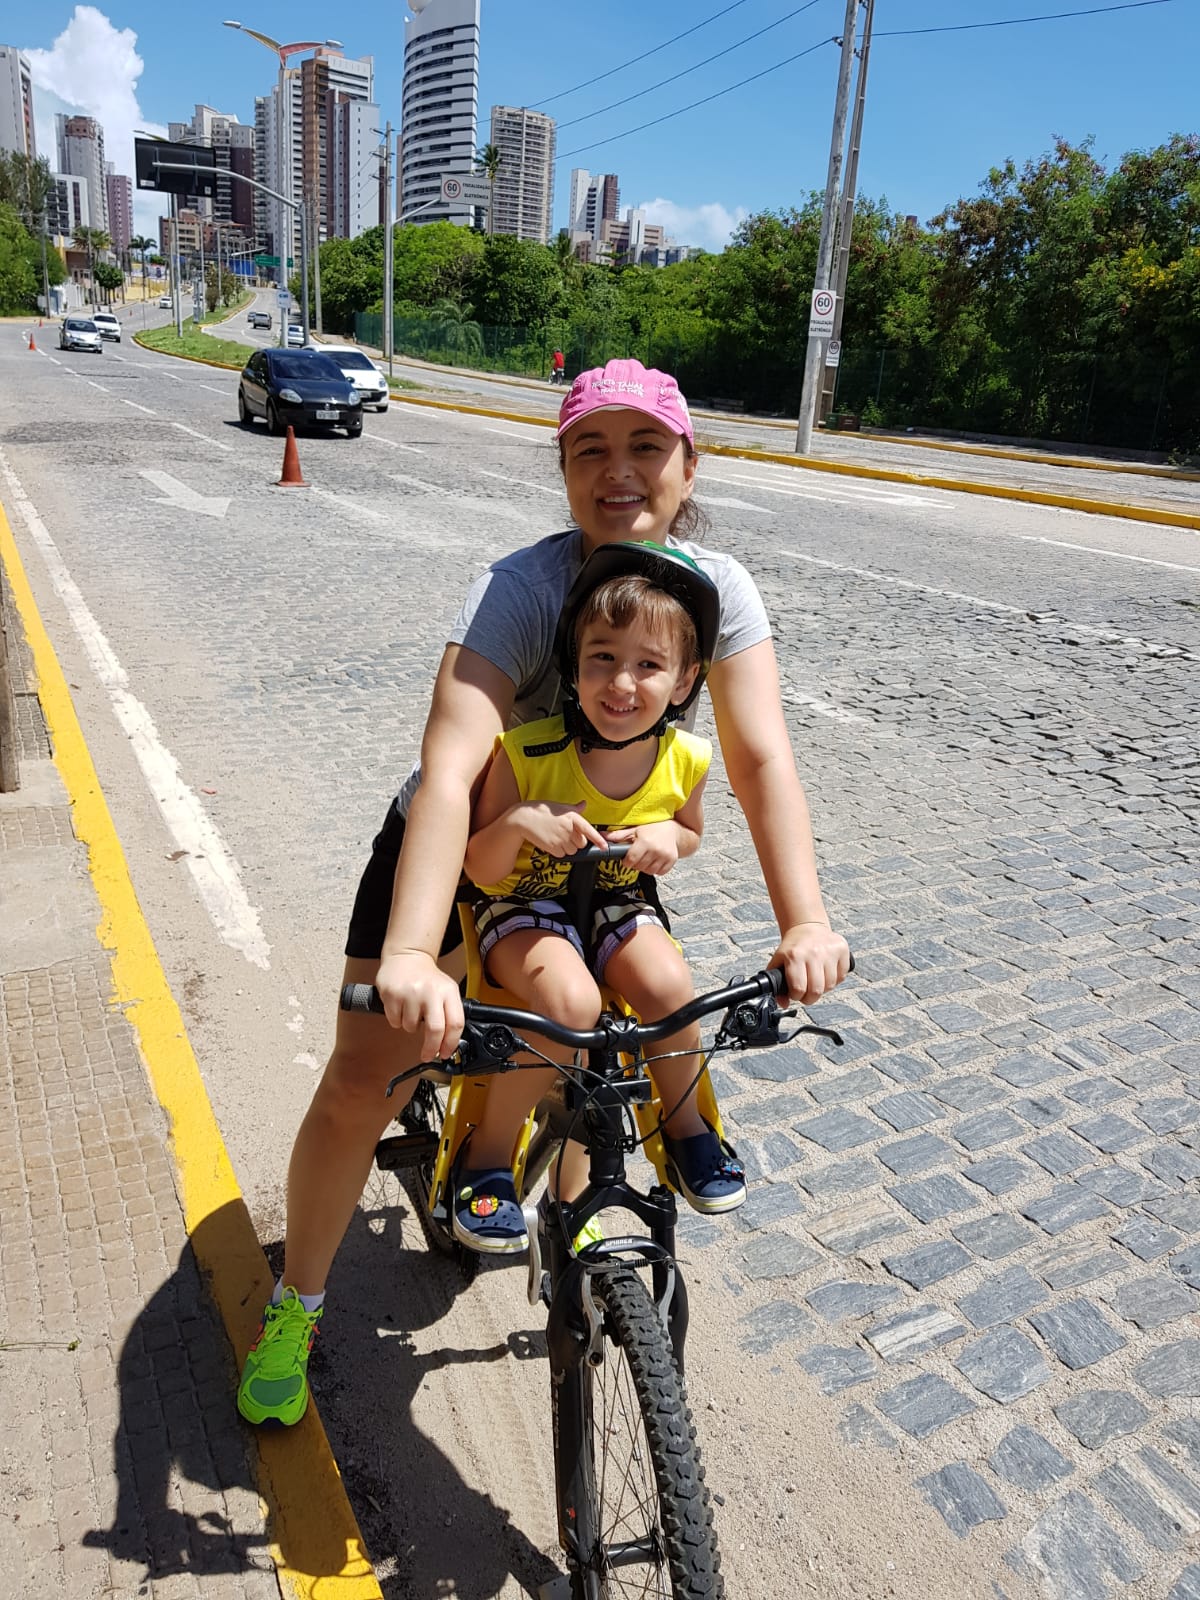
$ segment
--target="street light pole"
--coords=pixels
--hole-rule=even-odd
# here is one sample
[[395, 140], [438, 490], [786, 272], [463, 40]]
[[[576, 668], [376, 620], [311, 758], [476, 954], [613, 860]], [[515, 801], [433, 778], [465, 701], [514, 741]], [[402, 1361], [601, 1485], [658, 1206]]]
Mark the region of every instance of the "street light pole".
[[392, 197], [392, 126], [389, 119], [384, 130], [385, 144], [384, 178], [385, 196], [384, 249], [383, 320], [383, 353], [387, 360], [389, 380], [393, 375], [394, 341], [394, 249], [395, 243], [393, 223]]
[[[814, 292], [829, 289], [833, 251], [835, 217], [839, 193], [859, 0], [847, 0], [826, 186], [818, 248]], [[810, 334], [808, 338], [795, 448], [797, 455], [807, 455], [810, 450], [819, 374], [823, 366], [824, 339]]]

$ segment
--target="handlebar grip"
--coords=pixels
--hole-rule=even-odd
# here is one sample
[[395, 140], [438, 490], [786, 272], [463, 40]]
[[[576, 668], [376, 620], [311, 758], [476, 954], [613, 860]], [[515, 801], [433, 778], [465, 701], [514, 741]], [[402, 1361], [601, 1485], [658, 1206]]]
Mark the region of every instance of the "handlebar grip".
[[384, 1007], [376, 987], [364, 984], [347, 984], [342, 988], [340, 996], [340, 1010], [362, 1014], [366, 1013], [384, 1015]]
[[615, 861], [623, 859], [628, 853], [631, 847], [630, 843], [615, 843], [603, 847], [592, 845], [585, 846], [566, 859], [570, 865], [593, 863], [609, 860]]

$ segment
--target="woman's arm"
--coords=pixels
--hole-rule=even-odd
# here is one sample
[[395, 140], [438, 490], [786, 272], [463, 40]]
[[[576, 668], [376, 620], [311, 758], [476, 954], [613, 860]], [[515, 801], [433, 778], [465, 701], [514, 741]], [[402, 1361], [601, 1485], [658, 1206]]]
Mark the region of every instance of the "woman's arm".
[[773, 644], [768, 639], [714, 664], [708, 679], [722, 751], [730, 781], [748, 823], [782, 939], [771, 964], [784, 967], [790, 996], [804, 1004], [813, 1002], [841, 981], [849, 971], [849, 951], [845, 940], [831, 930], [819, 887], [809, 811], [796, 768], [781, 701], [778, 672]]

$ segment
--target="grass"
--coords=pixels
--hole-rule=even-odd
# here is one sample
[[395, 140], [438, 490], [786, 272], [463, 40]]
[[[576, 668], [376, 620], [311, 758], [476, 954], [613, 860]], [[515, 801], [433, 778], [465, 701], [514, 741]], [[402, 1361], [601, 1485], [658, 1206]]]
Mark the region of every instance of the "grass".
[[182, 338], [177, 335], [173, 324], [134, 335], [136, 342], [148, 348], [169, 354], [193, 357], [231, 368], [242, 368], [256, 348], [233, 341], [219, 339], [203, 332], [193, 324], [186, 323]]

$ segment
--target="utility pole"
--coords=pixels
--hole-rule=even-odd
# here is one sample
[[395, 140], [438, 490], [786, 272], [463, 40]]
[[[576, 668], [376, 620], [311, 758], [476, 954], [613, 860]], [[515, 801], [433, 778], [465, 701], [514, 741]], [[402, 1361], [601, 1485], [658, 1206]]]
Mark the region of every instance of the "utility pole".
[[389, 119], [385, 126], [384, 177], [385, 204], [384, 239], [383, 330], [383, 353], [387, 360], [389, 381], [393, 374], [394, 339], [393, 334], [394, 302], [394, 238], [392, 200], [392, 126]]
[[173, 302], [177, 336], [182, 340], [183, 332], [182, 299], [183, 288], [182, 283], [182, 263], [179, 245], [178, 195], [172, 192], [170, 202], [172, 225], [172, 242], [173, 246], [172, 267], [174, 278]]
[[321, 224], [320, 197], [318, 193], [313, 204], [312, 215], [313, 241], [312, 246], [314, 273], [315, 319], [317, 333], [323, 333], [323, 326], [320, 269], [320, 228]]
[[[829, 289], [832, 263], [834, 226], [840, 183], [859, 0], [847, 0], [825, 196], [819, 240], [814, 292]], [[807, 345], [796, 441], [796, 454], [805, 455], [810, 451], [814, 415], [824, 354], [824, 339], [809, 335]]]
[[296, 202], [298, 208], [301, 258], [300, 267], [303, 343], [307, 347], [310, 341], [309, 292], [309, 258], [307, 209], [304, 200]]
[[[875, 0], [866, 0], [853, 116], [846, 160], [833, 287], [836, 295], [831, 343], [840, 342], [856, 199], [858, 166], [860, 151]], [[832, 410], [837, 379], [837, 368], [826, 363], [818, 409], [819, 419], [823, 421]]]

